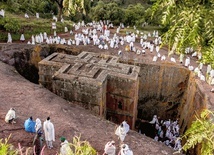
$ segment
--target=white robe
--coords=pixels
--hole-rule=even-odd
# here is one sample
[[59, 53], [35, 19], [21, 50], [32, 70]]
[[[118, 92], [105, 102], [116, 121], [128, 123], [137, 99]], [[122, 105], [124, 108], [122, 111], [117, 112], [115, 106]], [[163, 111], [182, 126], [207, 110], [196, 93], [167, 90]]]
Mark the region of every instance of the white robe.
[[51, 120], [46, 120], [43, 124], [43, 128], [45, 136], [45, 140], [48, 141], [55, 141], [55, 135], [54, 124], [53, 126], [52, 122], [49, 121]]
[[128, 132], [130, 129], [129, 123], [128, 125], [126, 121], [123, 121], [122, 123], [124, 128], [125, 128], [126, 133], [128, 133]]
[[42, 127], [41, 121], [38, 117], [36, 120], [35, 128], [36, 134], [39, 130], [39, 129], [43, 128]]
[[119, 136], [120, 140], [123, 142], [126, 136], [126, 132], [127, 133], [125, 128], [123, 125], [123, 128], [120, 124], [120, 126], [118, 126], [115, 132], [116, 135]]
[[23, 41], [25, 40], [24, 34], [21, 34], [20, 40]]
[[15, 119], [15, 111], [11, 108], [8, 112], [5, 117], [5, 122], [9, 123], [9, 120], [14, 119]]
[[67, 155], [72, 154], [72, 151], [67, 140], [65, 140], [65, 141], [61, 143], [60, 151], [60, 155]]
[[116, 149], [115, 145], [112, 144], [112, 142], [108, 142], [105, 146], [104, 151], [105, 154], [110, 155], [115, 155], [116, 153]]
[[128, 132], [130, 128], [129, 125], [125, 122], [127, 121], [123, 121], [120, 126], [118, 126], [115, 132], [116, 135], [119, 136], [120, 140], [123, 142], [126, 136], [126, 135]]
[[117, 154], [120, 155], [133, 155], [133, 151], [129, 149], [128, 145], [127, 144], [123, 144], [124, 147], [121, 147], [121, 149], [119, 153]]
[[12, 43], [12, 38], [10, 33], [8, 33], [8, 39], [7, 43]]

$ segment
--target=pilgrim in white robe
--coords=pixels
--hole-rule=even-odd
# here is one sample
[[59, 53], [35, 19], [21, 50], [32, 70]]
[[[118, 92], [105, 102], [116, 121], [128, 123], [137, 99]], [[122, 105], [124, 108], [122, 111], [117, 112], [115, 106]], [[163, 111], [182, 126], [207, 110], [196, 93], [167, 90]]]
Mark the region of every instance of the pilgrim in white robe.
[[20, 41], [24, 42], [25, 40], [24, 34], [21, 34]]
[[155, 56], [153, 58], [153, 62], [156, 62], [158, 58], [159, 57]]
[[107, 142], [104, 149], [104, 154], [102, 155], [115, 155], [116, 153], [116, 149], [115, 142], [113, 141], [109, 141], [111, 142]]
[[29, 18], [28, 14], [26, 12], [25, 14], [25, 18]]
[[35, 129], [36, 133], [37, 133], [42, 130], [42, 124], [40, 119], [38, 117], [36, 120]]
[[125, 138], [127, 133], [125, 128], [122, 123], [120, 126], [118, 126], [115, 132], [115, 133], [119, 138], [122, 142], [123, 142]]
[[[10, 108], [10, 110], [7, 113], [5, 117], [5, 121], [6, 123], [15, 123], [13, 120], [16, 118], [15, 110], [13, 108]], [[13, 122], [12, 121], [13, 121]]]
[[36, 13], [36, 18], [39, 18], [39, 13]]
[[161, 56], [161, 61], [166, 60], [166, 56], [164, 55]]
[[52, 142], [55, 141], [55, 132], [53, 123], [51, 122], [49, 116], [46, 121], [43, 123], [43, 127], [45, 138], [48, 148], [53, 148], [53, 146]]
[[157, 115], [154, 115], [152, 121], [151, 121], [148, 123], [155, 124], [155, 123], [159, 124], [157, 117]]
[[60, 144], [61, 145], [60, 150], [60, 155], [66, 155], [73, 154], [70, 146], [67, 140], [63, 140], [65, 141]]
[[185, 61], [185, 65], [187, 68], [190, 64], [190, 58], [188, 56]]
[[12, 38], [10, 33], [8, 33], [8, 39], [7, 43], [12, 43]]
[[133, 155], [133, 151], [129, 149], [128, 145], [126, 144], [122, 144], [121, 146], [120, 153], [119, 151], [118, 155]]

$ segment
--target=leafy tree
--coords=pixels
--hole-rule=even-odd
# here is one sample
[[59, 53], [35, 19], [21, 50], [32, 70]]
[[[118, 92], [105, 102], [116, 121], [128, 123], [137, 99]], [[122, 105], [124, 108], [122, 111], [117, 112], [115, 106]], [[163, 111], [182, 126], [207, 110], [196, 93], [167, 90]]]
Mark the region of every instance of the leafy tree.
[[107, 10], [105, 8], [105, 3], [103, 1], [99, 1], [96, 6], [91, 9], [90, 16], [93, 20], [97, 21], [106, 19]]
[[139, 3], [135, 5], [129, 5], [127, 9], [125, 11], [125, 23], [132, 26], [134, 25], [138, 25], [138, 26], [142, 24], [145, 20], [144, 18], [145, 10], [145, 9], [142, 4]]
[[117, 3], [114, 2], [110, 3], [104, 3], [103, 1], [99, 1], [97, 5], [98, 6], [93, 7], [91, 10], [91, 11], [90, 15], [92, 19], [96, 21], [103, 20], [109, 20], [115, 24], [117, 25], [121, 22], [123, 22], [124, 17], [124, 13], [123, 9], [119, 7]]
[[153, 16], [158, 15], [155, 13], [161, 13], [162, 17], [161, 23], [163, 27], [166, 31], [163, 36], [163, 43], [169, 45], [169, 55], [173, 53], [184, 53], [184, 49], [187, 47], [193, 47], [195, 51], [202, 54], [202, 63], [210, 63], [214, 69], [214, 29], [213, 25], [214, 21], [214, 0], [179, 0], [181, 1], [175, 0], [157, 0], [153, 6]]
[[51, 0], [52, 2], [56, 2], [58, 6], [58, 21], [61, 21], [61, 19], [63, 12], [63, 1], [65, 0]]
[[187, 139], [185, 144], [184, 144], [182, 148], [186, 151], [191, 148], [194, 148], [197, 144], [201, 144], [202, 146], [201, 151], [201, 155], [213, 155], [214, 153], [214, 113], [208, 110], [204, 110], [200, 115], [201, 116], [196, 116], [196, 120], [194, 121], [193, 122], [190, 127], [185, 133], [182, 138], [185, 139]]
[[6, 18], [0, 18], [0, 28], [6, 30], [8, 32], [12, 32], [17, 33], [20, 29], [21, 27], [19, 21], [13, 18], [9, 18], [5, 17]]

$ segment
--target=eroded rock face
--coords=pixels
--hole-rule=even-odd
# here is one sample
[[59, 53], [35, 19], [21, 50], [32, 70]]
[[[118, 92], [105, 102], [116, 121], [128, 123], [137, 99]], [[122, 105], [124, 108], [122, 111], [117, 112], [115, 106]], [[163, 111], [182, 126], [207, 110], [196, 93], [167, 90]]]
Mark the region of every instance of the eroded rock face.
[[[159, 63], [153, 64], [146, 61], [144, 62], [137, 63], [133, 61], [123, 62], [122, 60], [118, 60], [122, 63], [127, 63], [131, 65], [137, 65], [140, 69], [138, 76], [139, 84], [136, 88], [138, 91], [138, 96], [136, 116], [143, 119], [150, 120], [155, 113], [162, 119], [175, 119], [179, 118], [179, 123], [181, 127], [182, 134], [186, 129], [190, 127], [191, 123], [195, 118], [195, 113], [199, 113], [204, 108], [213, 109], [214, 98], [212, 93], [210, 93], [210, 90], [202, 87], [201, 81], [195, 80], [194, 74], [188, 70], [180, 66], [174, 64], [168, 63]], [[10, 45], [2, 44], [0, 47], [1, 51], [0, 56], [0, 60], [11, 65], [15, 66], [19, 73], [21, 74], [29, 80], [37, 83], [39, 78], [38, 73], [38, 63], [44, 58], [53, 53], [56, 52], [64, 53], [74, 55], [78, 55], [82, 51], [75, 48], [66, 48], [62, 45], [55, 45], [51, 46], [45, 45], [39, 45], [35, 46], [29, 45]], [[111, 98], [112, 95], [109, 95], [109, 102], [114, 101]], [[121, 107], [122, 103], [118, 102], [117, 108]], [[109, 84], [109, 93], [113, 87]], [[115, 82], [116, 85], [120, 86], [120, 82]], [[108, 106], [115, 106], [113, 103]], [[130, 93], [132, 90], [130, 88]]]
[[43, 44], [39, 45], [19, 44], [1, 44], [0, 47], [1, 52], [0, 53], [0, 60], [15, 67], [18, 72], [24, 77], [30, 81], [34, 83], [38, 83], [39, 76], [38, 73], [38, 62], [39, 62], [46, 57], [51, 54], [55, 52], [57, 52], [75, 55], [80, 54], [81, 50], [74, 47], [69, 47], [65, 48], [65, 46], [61, 45], [51, 45]]
[[166, 120], [167, 119], [173, 119], [175, 120], [178, 116], [178, 112], [179, 114], [178, 108], [180, 105], [183, 95], [186, 90], [189, 77], [190, 71], [179, 66], [172, 64], [165, 63], [165, 64], [138, 64], [141, 69], [139, 75], [139, 79], [140, 83], [139, 90], [138, 113], [138, 118], [148, 120], [152, 120], [153, 115], [156, 115], [160, 117], [160, 119]]

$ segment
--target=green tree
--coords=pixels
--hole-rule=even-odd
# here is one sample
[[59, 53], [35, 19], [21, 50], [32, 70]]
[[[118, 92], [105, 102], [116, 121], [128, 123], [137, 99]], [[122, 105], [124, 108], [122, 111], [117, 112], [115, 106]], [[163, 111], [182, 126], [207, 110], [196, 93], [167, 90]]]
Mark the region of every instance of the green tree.
[[213, 155], [214, 153], [214, 113], [208, 110], [204, 110], [200, 115], [201, 116], [196, 116], [196, 120], [194, 121], [193, 122], [190, 127], [185, 133], [182, 138], [185, 139], [186, 139], [186, 143], [182, 147], [184, 151], [186, 151], [191, 148], [194, 148], [197, 144], [201, 144], [202, 146], [201, 151], [201, 155]]
[[186, 47], [193, 47], [195, 51], [202, 54], [202, 63], [210, 63], [214, 69], [214, 29], [213, 25], [214, 21], [214, 0], [179, 0], [181, 1], [175, 0], [157, 0], [153, 6], [153, 16], [158, 15], [155, 13], [161, 13], [162, 17], [161, 23], [163, 27], [166, 31], [163, 35], [163, 43], [169, 46], [169, 55], [173, 53], [183, 53]]
[[58, 9], [58, 21], [61, 21], [62, 16], [63, 12], [63, 1], [65, 0], [50, 0], [53, 2], [57, 3]]
[[103, 20], [109, 20], [115, 24], [116, 25], [117, 25], [121, 22], [123, 22], [124, 17], [124, 13], [123, 9], [118, 6], [118, 4], [114, 2], [110, 3], [104, 3], [103, 1], [99, 1], [96, 6], [91, 9], [91, 11], [90, 15], [92, 19], [96, 21]]
[[138, 26], [140, 25], [145, 21], [144, 17], [145, 13], [145, 9], [143, 5], [139, 3], [135, 5], [129, 5], [125, 11], [125, 23], [132, 26], [134, 25], [138, 25]]

